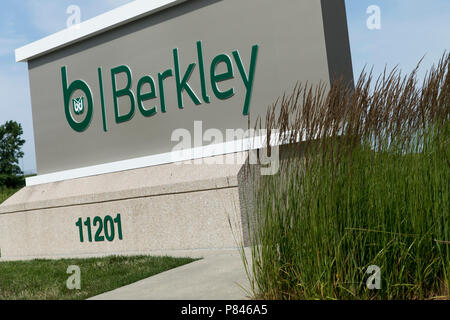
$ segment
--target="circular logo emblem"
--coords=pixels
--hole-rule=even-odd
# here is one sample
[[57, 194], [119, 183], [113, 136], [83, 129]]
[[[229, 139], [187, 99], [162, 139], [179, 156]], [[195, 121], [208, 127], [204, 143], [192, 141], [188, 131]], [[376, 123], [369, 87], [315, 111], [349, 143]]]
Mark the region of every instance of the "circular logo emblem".
[[84, 108], [85, 110], [84, 103], [84, 97], [80, 97], [72, 100], [74, 113], [77, 115], [80, 115], [84, 113]]
[[[91, 91], [87, 83], [81, 80], [74, 80], [68, 87], [66, 67], [61, 67], [62, 79], [62, 83], [66, 120], [72, 129], [78, 132], [83, 132], [88, 128], [91, 122], [93, 113], [93, 99]], [[84, 114], [86, 115], [82, 121], [77, 120], [75, 116], [83, 115]], [[81, 91], [85, 94], [83, 95], [78, 94], [73, 97], [76, 91]]]

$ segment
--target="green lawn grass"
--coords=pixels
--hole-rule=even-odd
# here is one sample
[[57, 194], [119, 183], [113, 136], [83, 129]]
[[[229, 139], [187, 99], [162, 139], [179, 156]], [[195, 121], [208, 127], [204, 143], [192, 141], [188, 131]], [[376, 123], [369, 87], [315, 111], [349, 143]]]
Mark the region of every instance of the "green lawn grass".
[[[140, 256], [110, 256], [112, 257], [81, 259], [41, 260], [0, 262], [0, 300], [76, 300], [85, 299], [132, 283], [194, 261], [196, 259], [184, 258]], [[66, 285], [67, 279], [72, 275], [67, 273], [68, 267], [74, 265], [80, 267], [81, 275], [81, 290], [69, 290]], [[0, 204], [21, 189], [16, 189], [0, 187]]]
[[[0, 182], [0, 204], [1, 204], [17, 192], [23, 188], [21, 187], [13, 188], [4, 186]], [[25, 179], [31, 177], [36, 176], [36, 174], [28, 174], [30, 175], [26, 175], [21, 178], [23, 186], [25, 185]]]
[[0, 204], [1, 204], [18, 191], [21, 189], [6, 188], [1, 186], [0, 187]]
[[[85, 299], [126, 285], [165, 271], [194, 261], [194, 259], [188, 258], [156, 257], [146, 256], [110, 256], [112, 257], [78, 259], [43, 260], [0, 262], [0, 300], [76, 300]], [[81, 273], [81, 290], [68, 290], [66, 283], [71, 274], [67, 273], [68, 267], [72, 265], [79, 266]]]

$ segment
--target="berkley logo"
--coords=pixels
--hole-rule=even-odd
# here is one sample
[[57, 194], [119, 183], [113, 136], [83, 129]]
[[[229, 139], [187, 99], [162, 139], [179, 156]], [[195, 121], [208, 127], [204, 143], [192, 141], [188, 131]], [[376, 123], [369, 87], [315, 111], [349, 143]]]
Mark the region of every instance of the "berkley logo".
[[73, 99], [73, 109], [75, 114], [79, 115], [83, 114], [84, 110], [84, 97], [78, 97], [80, 98]]
[[[184, 109], [183, 94], [185, 92], [195, 105], [212, 102], [205, 83], [208, 79], [215, 97], [221, 100], [229, 99], [235, 95], [235, 87], [227, 90], [221, 90], [217, 84], [234, 78], [239, 75], [244, 85], [246, 91], [242, 114], [246, 117], [249, 113], [259, 46], [255, 44], [252, 48], [250, 61], [247, 65], [243, 63], [239, 51], [235, 50], [230, 55], [223, 53], [218, 55], [212, 60], [209, 70], [205, 70], [202, 42], [198, 40], [197, 45], [198, 60], [188, 66], [184, 74], [181, 73], [181, 67], [179, 61], [179, 48], [173, 49], [173, 56], [174, 68], [158, 73], [156, 81], [151, 75], [144, 76], [137, 82], [136, 93], [132, 90], [133, 81], [131, 68], [125, 65], [118, 66], [110, 70], [112, 83], [115, 118], [115, 122], [119, 124], [130, 120], [134, 115], [137, 107], [144, 117], [153, 117], [159, 112], [166, 113], [167, 109], [165, 98], [164, 82], [171, 78], [175, 78], [178, 109]], [[67, 73], [67, 67], [63, 66], [61, 70], [62, 86], [66, 119], [71, 128], [78, 132], [84, 132], [90, 125], [92, 118], [94, 105], [92, 92], [88, 84], [82, 80], [75, 80], [68, 86]], [[107, 124], [104, 97], [102, 68], [98, 68], [100, 99], [102, 105], [103, 129], [107, 132]], [[196, 67], [197, 63], [200, 77], [201, 97], [195, 92], [189, 84], [189, 80]], [[130, 102], [130, 111], [126, 114], [119, 114], [119, 97], [128, 97]], [[77, 91], [81, 91], [86, 95], [72, 100], [74, 115], [86, 114], [84, 120], [77, 122], [70, 109], [71, 98]], [[123, 73], [127, 80], [125, 88], [117, 88], [116, 76]], [[159, 98], [159, 106], [145, 107], [143, 102]], [[216, 69], [221, 64], [225, 66], [225, 72], [218, 73]]]

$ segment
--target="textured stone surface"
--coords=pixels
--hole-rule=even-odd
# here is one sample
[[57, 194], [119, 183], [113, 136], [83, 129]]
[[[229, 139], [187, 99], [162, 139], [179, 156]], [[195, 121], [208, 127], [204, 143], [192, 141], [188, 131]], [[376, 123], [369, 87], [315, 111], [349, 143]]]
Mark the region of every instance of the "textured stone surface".
[[[239, 187], [239, 179], [243, 179], [239, 173], [244, 165], [171, 164], [162, 166], [146, 168], [24, 188], [0, 206], [0, 246], [2, 259], [28, 259], [36, 257], [48, 257], [52, 258], [117, 254], [138, 254], [158, 252], [169, 254], [173, 250], [210, 249], [234, 248], [243, 240], [242, 211], [242, 194], [245, 190]], [[121, 213], [123, 240], [115, 239], [111, 242], [80, 242], [79, 229], [75, 224], [80, 217], [84, 223], [86, 218], [103, 217], [107, 215], [114, 217]], [[93, 238], [96, 229], [92, 228]]]

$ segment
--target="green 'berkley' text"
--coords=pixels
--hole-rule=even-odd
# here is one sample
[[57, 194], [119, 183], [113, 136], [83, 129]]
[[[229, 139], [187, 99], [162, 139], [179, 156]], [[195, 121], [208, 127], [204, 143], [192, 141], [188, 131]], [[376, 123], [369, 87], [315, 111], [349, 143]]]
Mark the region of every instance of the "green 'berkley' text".
[[[249, 113], [255, 75], [256, 64], [259, 46], [255, 44], [252, 48], [250, 62], [246, 65], [242, 60], [240, 53], [236, 50], [232, 52], [231, 56], [223, 53], [216, 56], [212, 61], [208, 71], [205, 65], [202, 42], [197, 41], [197, 61], [192, 63], [184, 69], [180, 64], [180, 53], [178, 48], [173, 49], [173, 59], [174, 67], [158, 73], [157, 78], [147, 74], [137, 82], [136, 91], [133, 91], [132, 71], [129, 66], [125, 65], [115, 67], [110, 70], [111, 76], [115, 118], [117, 124], [131, 120], [137, 108], [144, 117], [154, 117], [158, 112], [158, 106], [154, 105], [149, 107], [144, 105], [145, 102], [159, 98], [159, 110], [162, 114], [167, 112], [165, 83], [170, 78], [174, 80], [176, 85], [176, 92], [179, 110], [184, 108], [184, 98], [189, 98], [196, 105], [211, 102], [210, 94], [207, 89], [207, 81], [209, 80], [214, 96], [221, 100], [227, 100], [235, 95], [235, 88], [231, 87], [227, 90], [221, 90], [217, 84], [235, 78], [238, 73], [246, 90], [242, 113], [245, 117]], [[67, 66], [61, 68], [62, 85], [66, 118], [72, 129], [78, 132], [83, 132], [90, 126], [94, 106], [92, 93], [88, 84], [82, 80], [75, 80], [68, 86], [67, 73]], [[71, 108], [72, 97], [76, 91], [83, 91], [86, 97], [87, 106], [82, 110], [86, 115], [83, 121], [79, 122], [74, 118]], [[103, 130], [108, 131], [107, 126], [103, 82], [103, 69], [98, 67], [98, 73], [103, 122]], [[196, 93], [188, 82], [197, 66], [200, 77], [201, 93]], [[129, 113], [119, 114], [119, 98], [128, 99], [130, 103]], [[118, 88], [117, 79], [119, 74], [125, 75], [126, 83], [124, 87]], [[216, 72], [221, 63], [225, 67], [225, 71], [220, 73]], [[238, 67], [236, 73], [234, 64]]]

